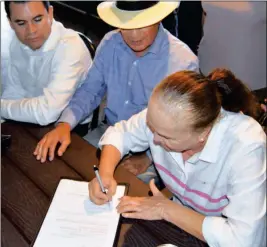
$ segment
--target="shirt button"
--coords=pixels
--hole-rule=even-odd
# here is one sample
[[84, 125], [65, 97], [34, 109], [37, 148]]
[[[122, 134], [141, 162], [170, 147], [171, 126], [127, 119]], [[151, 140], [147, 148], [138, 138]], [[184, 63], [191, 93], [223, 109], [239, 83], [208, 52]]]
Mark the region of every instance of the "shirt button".
[[131, 82], [130, 80], [128, 83], [128, 84], [130, 87], [132, 83]]
[[133, 65], [136, 66], [137, 65], [137, 61], [134, 61]]
[[128, 99], [126, 102], [125, 100], [125, 104], [128, 104], [129, 103]]

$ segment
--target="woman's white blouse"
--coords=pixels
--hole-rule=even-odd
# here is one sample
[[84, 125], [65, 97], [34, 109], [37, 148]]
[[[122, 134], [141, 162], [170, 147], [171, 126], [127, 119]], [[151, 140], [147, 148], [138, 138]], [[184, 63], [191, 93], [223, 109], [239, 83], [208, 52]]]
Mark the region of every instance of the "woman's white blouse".
[[200, 153], [196, 154], [184, 162], [181, 153], [168, 152], [153, 142], [153, 134], [146, 124], [146, 110], [145, 110], [126, 121], [122, 121], [109, 128], [100, 140], [99, 146], [112, 145], [118, 149], [122, 157], [130, 151], [139, 152], [150, 148], [154, 163], [165, 185], [174, 195], [175, 201], [184, 205], [206, 216], [202, 228], [203, 235], [209, 246], [220, 247], [256, 247], [265, 246], [266, 241], [265, 237], [266, 231], [265, 219], [266, 215], [266, 136], [261, 127], [255, 120], [245, 115], [222, 110], [220, 120], [214, 125], [204, 148]]

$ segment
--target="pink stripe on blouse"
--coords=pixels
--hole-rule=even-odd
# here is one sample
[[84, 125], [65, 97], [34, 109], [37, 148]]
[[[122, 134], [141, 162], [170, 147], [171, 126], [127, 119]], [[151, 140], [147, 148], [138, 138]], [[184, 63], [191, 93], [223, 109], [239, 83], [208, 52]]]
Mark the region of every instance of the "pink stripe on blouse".
[[162, 171], [167, 175], [171, 177], [174, 181], [188, 192], [191, 192], [196, 194], [206, 199], [210, 202], [214, 203], [218, 203], [220, 201], [224, 199], [227, 199], [227, 196], [225, 195], [215, 199], [213, 198], [211, 198], [211, 196], [203, 192], [197, 190], [191, 189], [185, 184], [182, 182], [176, 177], [168, 170], [164, 167], [160, 165], [155, 163], [156, 168]]
[[191, 198], [183, 196], [177, 191], [174, 189], [168, 184], [164, 182], [164, 183], [169, 190], [178, 195], [184, 200], [190, 202], [194, 207], [199, 209], [204, 212], [209, 213], [214, 212], [212, 213], [217, 212], [221, 212], [227, 205], [221, 207], [216, 209], [208, 209], [194, 202]]

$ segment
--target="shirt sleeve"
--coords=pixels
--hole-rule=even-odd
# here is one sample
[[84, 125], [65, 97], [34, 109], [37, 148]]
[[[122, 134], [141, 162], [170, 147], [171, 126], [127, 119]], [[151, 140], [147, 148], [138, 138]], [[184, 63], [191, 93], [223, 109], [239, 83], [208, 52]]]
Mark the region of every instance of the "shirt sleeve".
[[195, 61], [188, 62], [188, 64], [186, 68], [188, 70], [194, 71], [199, 73], [199, 63], [198, 59], [193, 60]]
[[172, 74], [178, 72], [176, 71], [188, 70], [192, 71], [199, 72], [199, 62], [198, 58], [190, 49], [187, 45], [179, 43], [175, 44], [171, 48], [169, 55], [169, 70], [168, 74]]
[[219, 217], [206, 217], [203, 223], [202, 229], [204, 237], [210, 247], [240, 246], [245, 247], [261, 247], [266, 246], [266, 240], [265, 236], [266, 232], [266, 223], [265, 219], [266, 215], [266, 147], [260, 147], [252, 148], [247, 152], [243, 149], [237, 153], [232, 161], [232, 168], [229, 179], [228, 194], [229, 204], [223, 211], [223, 215], [227, 218]]
[[26, 95], [26, 93], [24, 89], [21, 85], [19, 78], [18, 72], [16, 68], [11, 64], [8, 63], [10, 62], [6, 62], [6, 67], [3, 72], [2, 70], [1, 72], [2, 80], [2, 85], [4, 85], [3, 89], [2, 98], [3, 99], [12, 99], [12, 100], [24, 98]]
[[[97, 49], [95, 58], [92, 65], [88, 72], [87, 76], [83, 84], [75, 93], [69, 104], [62, 114], [58, 121], [59, 122], [64, 122], [69, 123], [72, 129], [80, 122], [90, 115], [93, 111], [100, 103], [106, 92], [107, 87], [104, 78], [104, 61], [107, 57], [108, 52], [108, 43], [103, 39], [99, 45]], [[103, 51], [106, 50], [106, 52]]]
[[89, 53], [86, 47], [80, 40], [74, 39], [69, 39], [60, 44], [58, 49], [55, 53], [51, 66], [51, 80], [43, 90], [43, 95], [31, 98], [13, 99], [8, 96], [14, 89], [13, 93], [23, 92], [23, 90], [16, 88], [21, 84], [16, 76], [14, 83], [11, 83], [17, 85], [16, 87], [12, 86], [1, 100], [1, 113], [4, 118], [18, 121], [27, 122], [43, 125], [46, 125], [56, 121], [65, 107], [66, 107], [78, 86], [85, 77], [92, 61]]
[[113, 126], [109, 127], [101, 138], [99, 144], [100, 149], [105, 145], [112, 145], [117, 148], [120, 152], [122, 157], [130, 151], [139, 152], [147, 150], [149, 146], [148, 136], [149, 132], [148, 128], [146, 124], [146, 114], [147, 110], [146, 109], [141, 112], [133, 116], [127, 121], [122, 121], [117, 123]]
[[[191, 52], [192, 53], [188, 53], [186, 57], [185, 55], [183, 58], [183, 64], [182, 62], [180, 70], [188, 70], [192, 71], [199, 72], [199, 61], [196, 55]], [[190, 49], [189, 47], [188, 49]]]

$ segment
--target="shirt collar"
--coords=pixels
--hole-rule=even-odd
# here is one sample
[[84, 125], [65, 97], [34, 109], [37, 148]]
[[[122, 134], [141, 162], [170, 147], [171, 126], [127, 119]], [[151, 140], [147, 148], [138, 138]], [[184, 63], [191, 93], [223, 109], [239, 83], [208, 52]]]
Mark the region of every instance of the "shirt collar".
[[160, 23], [157, 35], [153, 43], [148, 50], [147, 53], [159, 54], [161, 49], [163, 45], [165, 40], [167, 40], [167, 33], [166, 33], [162, 24], [163, 23]]
[[227, 122], [227, 112], [221, 108], [219, 119], [217, 121], [213, 126], [208, 138], [207, 142], [203, 150], [200, 152], [199, 159], [200, 160], [210, 163], [216, 163], [219, 157], [219, 152], [221, 148], [220, 146], [224, 137], [226, 131], [228, 127]]
[[54, 20], [53, 19], [51, 30], [51, 32], [48, 38], [42, 46], [42, 47], [37, 50], [33, 50], [29, 47], [23, 44], [19, 41], [20, 45], [21, 45], [22, 49], [33, 54], [37, 54], [36, 55], [40, 53], [47, 52], [54, 49], [57, 46], [60, 39], [60, 28], [62, 25], [62, 24]]
[[[161, 50], [164, 43], [167, 39], [167, 34], [162, 24], [160, 23], [157, 35], [152, 45], [150, 46], [145, 55], [148, 53], [151, 53], [156, 55], [160, 53], [160, 49]], [[133, 52], [130, 47], [126, 44], [122, 37], [121, 32], [119, 32], [118, 39], [119, 43], [121, 44], [124, 49], [129, 50], [132, 52]]]

